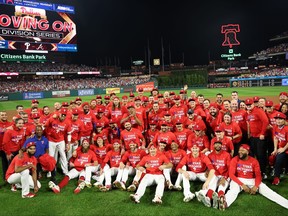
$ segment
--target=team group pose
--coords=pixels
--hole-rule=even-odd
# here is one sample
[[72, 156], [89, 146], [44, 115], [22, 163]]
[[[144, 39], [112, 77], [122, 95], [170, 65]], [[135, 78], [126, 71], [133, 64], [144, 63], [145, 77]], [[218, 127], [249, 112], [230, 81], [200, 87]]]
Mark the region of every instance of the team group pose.
[[[92, 100], [88, 102], [79, 97], [69, 103], [65, 102], [56, 102], [53, 109], [35, 100], [31, 100], [31, 107], [26, 109], [20, 104], [16, 106], [16, 116], [8, 116], [5, 110], [0, 111], [0, 155], [2, 160], [3, 180], [11, 184], [11, 191], [22, 190], [21, 198], [34, 198], [41, 187], [39, 180], [45, 174], [50, 180], [48, 186], [54, 193], [60, 193], [71, 179], [77, 178], [78, 182], [73, 193], [78, 194], [85, 188], [97, 187], [101, 191], [106, 192], [116, 189], [131, 191], [130, 198], [134, 203], [140, 203], [147, 187], [156, 185], [155, 195], [151, 202], [161, 205], [166, 190], [183, 191], [183, 202], [189, 202], [194, 198], [208, 207], [224, 210], [232, 205], [241, 191], [252, 195], [258, 193], [288, 209], [288, 200], [269, 188], [268, 184], [281, 185], [281, 175], [288, 172], [288, 92], [280, 92], [278, 104], [256, 96], [252, 98], [239, 98], [238, 92], [233, 91], [230, 98], [224, 100], [221, 93], [217, 94], [213, 102], [201, 94], [197, 95], [196, 90], [187, 95], [187, 90], [181, 90], [178, 94], [174, 92], [160, 93], [155, 87], [148, 98], [143, 93], [143, 88], [138, 88], [136, 95], [131, 93], [120, 98], [114, 93], [104, 96], [98, 95]], [[56, 168], [58, 162], [64, 176], [58, 184]], [[198, 181], [203, 183], [200, 190], [190, 187], [190, 181]], [[261, 181], [269, 175], [273, 175], [273, 181], [266, 185]]]

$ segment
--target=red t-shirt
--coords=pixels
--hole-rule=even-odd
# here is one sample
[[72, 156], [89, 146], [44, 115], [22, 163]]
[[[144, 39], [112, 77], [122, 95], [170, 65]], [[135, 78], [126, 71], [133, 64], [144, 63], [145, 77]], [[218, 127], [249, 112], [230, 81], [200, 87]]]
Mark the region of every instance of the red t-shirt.
[[84, 125], [82, 121], [78, 119], [75, 121], [74, 121], [71, 119], [69, 119], [69, 121], [71, 125], [71, 142], [74, 143], [77, 141], [79, 141], [81, 137], [84, 130]]
[[174, 133], [179, 144], [179, 148], [182, 149], [186, 150], [187, 148], [187, 142], [189, 135], [193, 133], [191, 130], [184, 128], [186, 129], [184, 129], [181, 131], [176, 130]]
[[136, 166], [145, 155], [147, 155], [145, 151], [140, 149], [136, 149], [138, 150], [136, 152], [126, 151], [122, 157], [121, 162], [122, 162], [127, 165], [132, 166], [134, 169]]
[[[288, 126], [283, 126], [279, 128], [277, 125], [274, 125], [273, 130], [274, 139], [275, 137], [278, 141], [278, 148], [282, 148], [287, 145], [288, 141]], [[286, 150], [287, 155], [288, 154], [288, 150]]]
[[6, 130], [6, 128], [12, 125], [13, 125], [13, 123], [8, 121], [0, 121], [0, 151], [3, 150], [3, 140], [4, 134]]
[[140, 166], [145, 166], [145, 164], [149, 164], [151, 166], [146, 168], [146, 173], [148, 174], [152, 174], [159, 175], [163, 174], [163, 171], [162, 171], [158, 168], [165, 163], [168, 164], [169, 162], [168, 158], [162, 153], [160, 154], [158, 153], [154, 156], [148, 155], [144, 156], [138, 164]]
[[114, 167], [119, 167], [119, 166], [121, 159], [121, 152], [120, 150], [116, 152], [117, 151], [112, 150], [110, 151], [109, 151], [105, 157], [105, 158], [102, 164], [101, 163], [101, 168], [104, 168], [105, 164], [107, 164], [109, 162], [111, 168]]
[[126, 150], [128, 150], [130, 149], [129, 145], [129, 141], [132, 140], [134, 140], [138, 145], [139, 148], [141, 146], [140, 141], [141, 143], [144, 139], [144, 138], [140, 130], [133, 128], [132, 127], [130, 131], [125, 130], [121, 131], [120, 136], [121, 141], [122, 139], [123, 145], [124, 145]]
[[45, 127], [47, 132], [46, 134], [49, 141], [56, 142], [64, 141], [65, 139], [65, 135], [66, 137], [68, 133], [71, 133], [71, 125], [67, 120], [61, 121], [57, 118], [55, 119], [52, 117], [46, 122]]
[[193, 134], [189, 135], [187, 143], [187, 150], [189, 150], [189, 152], [194, 144], [195, 144], [199, 147], [200, 151], [204, 150], [205, 148], [209, 149], [209, 145], [210, 145], [208, 137], [205, 135], [200, 136], [196, 136], [195, 133], [191, 133]]
[[223, 122], [220, 124], [220, 128], [221, 126], [225, 131], [225, 135], [230, 137], [234, 136], [238, 134], [240, 134], [241, 136], [237, 138], [232, 140], [233, 144], [238, 143], [240, 142], [242, 138], [242, 132], [240, 128], [237, 124], [238, 123], [232, 122], [230, 122], [232, 123], [227, 125], [227, 124]]
[[208, 155], [208, 157], [210, 160], [213, 166], [215, 171], [215, 175], [219, 175], [224, 177], [227, 178], [229, 177], [229, 167], [231, 159], [231, 155], [227, 152], [222, 150], [218, 153], [217, 153], [214, 151]]
[[81, 151], [77, 151], [77, 155], [75, 159], [74, 157], [74, 168], [78, 171], [83, 171], [81, 170], [85, 169], [85, 165], [88, 164], [98, 161], [96, 156], [93, 151], [89, 149], [88, 152], [84, 153]]
[[204, 154], [201, 154], [200, 152], [199, 156], [194, 158], [191, 154], [186, 155], [180, 162], [176, 168], [176, 171], [186, 165], [188, 169], [187, 171], [191, 171], [195, 173], [201, 173], [205, 172], [208, 167], [209, 170], [213, 169], [213, 166], [209, 158]]
[[22, 129], [20, 130], [13, 125], [13, 129], [9, 129], [4, 133], [3, 142], [3, 149], [6, 154], [7, 155], [11, 155], [12, 152], [15, 152], [20, 150], [24, 143], [26, 138], [25, 132], [22, 127]]
[[234, 146], [231, 140], [232, 139], [227, 138], [229, 137], [224, 136], [222, 140], [217, 139], [217, 137], [212, 138], [210, 148], [211, 151], [214, 151], [214, 143], [217, 141], [221, 141], [222, 143], [222, 150], [227, 152], [230, 153], [231, 153], [232, 150], [234, 150]]
[[82, 131], [82, 135], [83, 137], [90, 136], [92, 135], [93, 129], [93, 124], [96, 124], [96, 119], [95, 115], [92, 114], [94, 113], [89, 112], [86, 114], [83, 113], [78, 116], [79, 120], [83, 122], [84, 126], [84, 130]]
[[166, 152], [165, 153], [166, 156], [173, 165], [174, 170], [182, 159], [183, 158], [187, 155], [185, 151], [182, 149], [178, 149], [178, 151], [176, 152], [172, 152], [172, 150], [170, 150]]

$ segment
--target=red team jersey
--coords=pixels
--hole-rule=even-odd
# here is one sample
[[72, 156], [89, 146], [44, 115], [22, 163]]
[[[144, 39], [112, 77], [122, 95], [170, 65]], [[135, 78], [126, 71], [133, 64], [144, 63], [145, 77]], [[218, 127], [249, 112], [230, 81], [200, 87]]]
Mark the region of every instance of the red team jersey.
[[160, 131], [154, 138], [153, 143], [157, 145], [158, 147], [161, 140], [163, 140], [167, 142], [167, 144], [166, 149], [170, 149], [170, 146], [173, 140], [177, 140], [177, 139], [174, 133], [170, 132], [171, 131], [166, 132], [162, 132]]
[[128, 150], [130, 149], [129, 144], [130, 141], [132, 140], [139, 145], [138, 146], [138, 147], [142, 145], [139, 143], [143, 141], [140, 140], [144, 140], [144, 138], [140, 130], [133, 128], [132, 127], [130, 131], [125, 130], [121, 131], [120, 136], [120, 140], [121, 140], [123, 145], [124, 145], [126, 150]]
[[178, 151], [176, 152], [172, 152], [172, 150], [170, 150], [166, 152], [165, 153], [166, 156], [173, 165], [173, 168], [174, 170], [182, 159], [183, 158], [187, 155], [185, 151], [182, 149], [178, 149]]
[[184, 129], [181, 131], [176, 130], [174, 133], [179, 144], [179, 148], [185, 150], [187, 149], [187, 142], [189, 135], [191, 135], [193, 132], [191, 130], [184, 128], [186, 129]]
[[230, 122], [232, 123], [227, 125], [227, 124], [223, 122], [219, 125], [224, 129], [225, 133], [225, 135], [231, 137], [237, 134], [240, 134], [241, 136], [236, 139], [233, 139], [232, 142], [234, 143], [238, 143], [240, 142], [242, 138], [242, 132], [240, 128], [237, 123], [233, 122]]
[[247, 118], [248, 123], [250, 127], [250, 135], [253, 137], [258, 137], [261, 135], [265, 135], [267, 127], [269, 123], [268, 118], [263, 110], [259, 108], [255, 107], [254, 107], [251, 112], [252, 113], [248, 113]]
[[242, 178], [251, 179], [255, 178], [255, 185], [257, 188], [260, 184], [262, 180], [262, 178], [259, 163], [256, 159], [250, 156], [248, 156], [248, 160], [240, 160], [238, 156], [237, 156], [233, 158], [230, 163], [229, 173], [229, 177], [235, 182], [241, 186], [244, 184], [237, 178]]
[[70, 119], [70, 121], [69, 121], [71, 125], [71, 142], [74, 143], [80, 140], [81, 136], [82, 136], [82, 132], [84, 129], [84, 125], [82, 121], [78, 119], [75, 121], [74, 121]]
[[7, 173], [6, 171], [5, 179], [7, 180], [11, 175], [15, 173], [15, 169], [18, 167], [22, 167], [27, 165], [32, 164], [35, 166], [37, 165], [37, 160], [34, 156], [30, 157], [28, 155], [25, 151], [23, 154], [23, 158], [20, 159], [18, 156], [15, 156], [12, 161], [8, 168]]
[[199, 148], [201, 152], [203, 150], [206, 148], [209, 149], [210, 145], [209, 147], [209, 140], [207, 136], [205, 135], [200, 136], [196, 136], [195, 133], [193, 133], [188, 137], [187, 146], [187, 150], [189, 150], [190, 152], [190, 150], [195, 143]]
[[209, 170], [213, 169], [213, 166], [211, 162], [207, 156], [203, 154], [200, 153], [198, 157], [194, 158], [191, 154], [187, 155], [181, 160], [176, 169], [176, 171], [181, 168], [185, 165], [187, 165], [188, 170], [186, 171], [191, 171], [195, 173], [201, 173], [205, 172], [208, 167]]
[[134, 169], [136, 166], [145, 155], [147, 155], [145, 151], [140, 149], [136, 149], [138, 150], [136, 152], [126, 151], [122, 157], [121, 162], [122, 162], [127, 165], [132, 166]]
[[4, 150], [3, 149], [3, 140], [4, 134], [6, 130], [6, 128], [12, 125], [13, 125], [13, 123], [8, 121], [3, 121], [5, 122], [0, 121], [0, 151]]
[[162, 153], [160, 153], [156, 152], [158, 153], [154, 156], [148, 155], [144, 156], [138, 164], [140, 166], [145, 166], [145, 164], [149, 164], [150, 166], [146, 168], [146, 174], [152, 174], [159, 175], [163, 174], [163, 171], [160, 170], [159, 167], [160, 166], [164, 164], [164, 163], [168, 164], [169, 162], [168, 158]]
[[[283, 126], [279, 128], [277, 125], [274, 125], [273, 130], [274, 139], [275, 137], [278, 141], [278, 148], [282, 148], [287, 145], [288, 141], [288, 126]], [[286, 150], [286, 154], [288, 154], [288, 150]]]
[[210, 148], [211, 151], [215, 150], [214, 149], [214, 143], [217, 141], [221, 141], [222, 143], [222, 150], [225, 151], [229, 153], [231, 153], [232, 150], [234, 150], [234, 146], [231, 140], [232, 139], [227, 138], [229, 137], [224, 136], [222, 140], [217, 139], [217, 137], [212, 138]]
[[101, 168], [103, 169], [106, 163], [107, 165], [108, 161], [110, 165], [110, 168], [115, 167], [119, 167], [119, 166], [121, 159], [121, 152], [120, 150], [116, 152], [117, 151], [112, 150], [110, 151], [109, 151], [105, 157], [104, 162], [103, 160], [103, 164], [101, 164]]
[[89, 149], [88, 152], [84, 153], [81, 151], [77, 151], [77, 155], [76, 158], [71, 157], [73, 164], [74, 162], [74, 167], [77, 171], [81, 171], [86, 168], [85, 167], [86, 164], [91, 164], [89, 163], [96, 162], [97, 160], [97, 158], [93, 151]]
[[26, 138], [25, 131], [22, 129], [20, 130], [13, 125], [13, 129], [9, 129], [4, 133], [3, 142], [3, 149], [6, 154], [7, 155], [11, 155], [12, 152], [16, 152], [20, 150], [24, 143]]
[[46, 123], [45, 127], [47, 132], [46, 134], [49, 141], [56, 142], [64, 141], [65, 140], [65, 136], [66, 136], [68, 135], [66, 134], [71, 132], [71, 125], [68, 121], [64, 120], [62, 123], [58, 118], [56, 119], [55, 120], [52, 116]]
[[89, 112], [86, 114], [83, 113], [79, 115], [79, 120], [81, 120], [82, 121], [84, 125], [84, 129], [82, 133], [83, 138], [84, 137], [93, 135], [92, 134], [93, 130], [93, 124], [96, 124], [96, 119], [95, 115], [91, 112]]
[[231, 159], [231, 155], [225, 151], [221, 150], [218, 154], [214, 151], [208, 155], [208, 157], [210, 160], [213, 166], [215, 171], [215, 175], [220, 176], [222, 176], [226, 178], [226, 180], [229, 176], [229, 167]]

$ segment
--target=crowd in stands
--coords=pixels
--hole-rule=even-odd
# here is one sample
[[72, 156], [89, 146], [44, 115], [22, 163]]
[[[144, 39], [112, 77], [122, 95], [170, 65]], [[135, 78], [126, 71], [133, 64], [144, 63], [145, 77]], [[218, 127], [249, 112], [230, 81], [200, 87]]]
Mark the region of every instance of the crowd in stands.
[[288, 76], [288, 70], [285, 68], [276, 68], [272, 69], [268, 68], [260, 71], [256, 70], [254, 71], [250, 71], [253, 73], [247, 74], [242, 74], [237, 78], [257, 78], [273, 76]]
[[56, 90], [79, 89], [100, 88], [113, 87], [126, 86], [135, 85], [146, 82], [150, 80], [150, 76], [143, 76], [140, 78], [136, 76], [131, 77], [115, 77], [107, 79], [94, 77], [92, 78], [75, 79], [53, 80], [44, 80], [22, 81], [1, 81], [0, 92], [5, 93], [15, 92], [44, 91]]
[[288, 43], [283, 43], [278, 45], [277, 45], [266, 49], [256, 53], [256, 54], [253, 55], [255, 56], [264, 56], [270, 54], [276, 53], [287, 52], [288, 50]]
[[100, 70], [95, 67], [93, 67], [85, 65], [67, 64], [59, 63], [34, 63], [36, 62], [30, 63], [19, 63], [14, 62], [10, 63], [0, 63], [0, 72], [17, 72], [21, 73], [26, 72], [81, 72], [94, 71], [98, 71]]

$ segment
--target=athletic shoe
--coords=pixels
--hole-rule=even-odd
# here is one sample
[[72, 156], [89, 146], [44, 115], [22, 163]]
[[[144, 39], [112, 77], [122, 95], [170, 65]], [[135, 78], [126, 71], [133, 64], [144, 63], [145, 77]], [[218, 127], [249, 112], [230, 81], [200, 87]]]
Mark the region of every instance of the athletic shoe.
[[137, 188], [139, 186], [139, 182], [137, 181], [133, 181], [132, 184], [134, 184]]
[[51, 178], [51, 172], [48, 172], [46, 176], [47, 178]]
[[115, 184], [117, 188], [122, 190], [126, 190], [126, 188], [125, 183], [121, 181], [122, 182], [117, 181]]
[[169, 190], [171, 190], [175, 187], [174, 186], [171, 182], [172, 181], [168, 181], [167, 179], [166, 184]]
[[110, 191], [112, 189], [111, 186], [112, 185], [106, 185], [108, 186], [103, 186], [99, 188], [100, 191], [105, 192]]
[[152, 203], [157, 204], [162, 204], [162, 201], [160, 197], [157, 196], [156, 195], [152, 201]]
[[78, 185], [74, 191], [74, 194], [76, 194], [80, 193], [83, 188], [84, 190], [85, 184], [85, 182], [82, 182], [79, 184]]
[[51, 190], [55, 193], [58, 194], [56, 193], [60, 193], [60, 187], [53, 182], [51, 181], [49, 181], [48, 185]]
[[174, 190], [181, 191], [182, 189], [182, 188], [179, 184], [178, 186], [174, 185], [173, 188]]
[[94, 187], [99, 188], [103, 187], [103, 184], [99, 182], [97, 182], [93, 184]]
[[206, 196], [200, 192], [199, 191], [197, 195], [196, 193], [197, 199], [197, 200], [201, 202], [207, 207], [211, 207], [211, 202], [210, 198]]
[[[279, 185], [280, 182], [280, 178], [278, 177], [274, 177], [272, 184], [273, 185]], [[12, 190], [12, 189], [11, 188], [11, 190]]]
[[93, 187], [91, 186], [93, 185], [89, 182], [85, 182], [85, 186], [89, 188]]
[[132, 192], [136, 191], [137, 187], [133, 184], [131, 184], [127, 189], [127, 191]]
[[139, 197], [135, 194], [130, 194], [130, 199], [137, 204], [140, 203]]
[[224, 211], [227, 207], [227, 205], [225, 195], [221, 195], [218, 200], [218, 202], [219, 210]]
[[196, 197], [199, 202], [201, 202], [200, 193], [201, 192], [195, 192]]
[[218, 193], [217, 193], [214, 191], [212, 195], [212, 207], [216, 209], [218, 209]]
[[36, 196], [37, 195], [33, 193], [29, 193], [25, 195], [22, 195], [22, 198], [32, 198]]
[[192, 200], [195, 196], [192, 192], [190, 195], [189, 193], [189, 195], [184, 197], [183, 201], [186, 202], [188, 202]]
[[266, 174], [267, 173], [262, 173], [262, 179], [264, 180], [268, 178]]
[[15, 184], [11, 184], [11, 191], [13, 192], [17, 192], [17, 188]]

